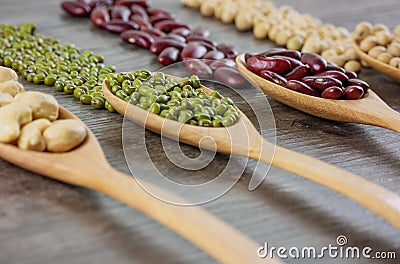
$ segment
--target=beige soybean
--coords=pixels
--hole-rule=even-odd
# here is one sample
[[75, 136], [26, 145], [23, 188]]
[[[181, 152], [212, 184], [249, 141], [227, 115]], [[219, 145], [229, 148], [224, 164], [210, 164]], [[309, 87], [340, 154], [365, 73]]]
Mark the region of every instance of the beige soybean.
[[380, 54], [387, 51], [386, 47], [382, 46], [374, 46], [376, 47], [372, 47], [368, 52], [368, 55], [374, 58], [377, 58], [379, 55]]

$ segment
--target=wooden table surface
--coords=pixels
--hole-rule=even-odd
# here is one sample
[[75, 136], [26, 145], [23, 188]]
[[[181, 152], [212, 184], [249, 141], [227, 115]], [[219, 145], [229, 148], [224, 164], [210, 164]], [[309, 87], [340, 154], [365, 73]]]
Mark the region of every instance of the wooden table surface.
[[[212, 259], [196, 247], [169, 230], [134, 210], [96, 192], [54, 181], [14, 166], [0, 159], [0, 264], [86, 263], [214, 263]], [[349, 246], [370, 247], [377, 251], [396, 251], [397, 260], [379, 260], [327, 258], [321, 260], [299, 259], [286, 259], [286, 263], [400, 263], [400, 232], [376, 215], [337, 193], [295, 175], [273, 168], [261, 186], [251, 193], [247, 188], [255, 163], [250, 161], [239, 181], [226, 195], [201, 206], [232, 225], [261, 245], [266, 241], [271, 246], [299, 247], [312, 246], [319, 248], [330, 244], [335, 245], [337, 236], [346, 235]], [[364, 125], [334, 122], [307, 115], [268, 98], [275, 117], [277, 141], [278, 145], [315, 157], [357, 174], [400, 195], [400, 134], [385, 129]], [[58, 0], [2, 0], [0, 8], [0, 23], [13, 23], [34, 22], [38, 25], [35, 32], [59, 39], [63, 43], [74, 43], [82, 49], [90, 49], [105, 56], [107, 65], [115, 65], [118, 71], [127, 71], [140, 68], [159, 69], [154, 56], [149, 52], [124, 43], [117, 36], [93, 27], [88, 19], [70, 17], [60, 10]], [[400, 4], [399, 0], [310, 1], [285, 1], [277, 1], [276, 5], [290, 4], [300, 11], [309, 13], [327, 22], [353, 29], [359, 21], [367, 20], [373, 23], [381, 22], [393, 28], [399, 22], [398, 15]], [[121, 171], [129, 173], [123, 153], [121, 137], [123, 117], [94, 109], [48, 87], [38, 86], [22, 81], [27, 90], [39, 90], [55, 95], [61, 104], [83, 119], [99, 140], [111, 165]], [[171, 1], [153, 0], [152, 6], [171, 10], [183, 21], [196, 25], [205, 25], [212, 29], [212, 38], [218, 42], [230, 42], [240, 51], [259, 51], [275, 45], [265, 40], [254, 40], [251, 32], [238, 33], [232, 25], [225, 25], [213, 18], [203, 18], [198, 11], [182, 7], [178, 0]], [[396, 110], [400, 111], [400, 85], [372, 69], [363, 69], [361, 77], [370, 83], [374, 91]], [[147, 132], [146, 141], [157, 165], [163, 168], [167, 174], [175, 172], [173, 167], [164, 156], [160, 156], [160, 136]], [[202, 176], [209, 176], [226, 163], [229, 157], [217, 154], [216, 161], [201, 173], [175, 175], [176, 179], [189, 182], [201, 182]], [[187, 153], [197, 153], [197, 149], [189, 146], [182, 146]], [[138, 160], [143, 153], [137, 153]]]

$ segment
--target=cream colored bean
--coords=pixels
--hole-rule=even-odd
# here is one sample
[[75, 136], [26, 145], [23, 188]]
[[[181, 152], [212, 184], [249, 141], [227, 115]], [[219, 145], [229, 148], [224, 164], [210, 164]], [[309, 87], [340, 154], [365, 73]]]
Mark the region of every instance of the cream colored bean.
[[344, 69], [349, 71], [358, 72], [361, 70], [361, 65], [359, 61], [355, 60], [351, 60], [347, 61], [344, 65]]
[[368, 55], [374, 58], [377, 58], [379, 55], [380, 54], [387, 51], [386, 47], [380, 46], [376, 46], [372, 48], [368, 51]]
[[6, 67], [0, 66], [0, 83], [2, 83], [11, 80], [18, 81], [18, 76], [15, 71], [11, 69]]
[[382, 30], [377, 32], [376, 31], [375, 35], [377, 42], [378, 45], [385, 46], [390, 42], [390, 36], [389, 32]]
[[32, 113], [33, 119], [45, 118], [51, 121], [58, 119], [59, 110], [59, 106], [57, 100], [52, 95], [34, 91], [28, 91], [28, 92], [17, 94], [14, 98], [13, 105], [14, 103], [22, 105], [27, 106], [31, 109]]
[[343, 67], [347, 61], [347, 57], [346, 57], [342, 55], [338, 55], [336, 56], [335, 56], [329, 59], [328, 61], [335, 64], [340, 67]]
[[389, 64], [394, 67], [399, 68], [400, 68], [400, 58], [398, 57], [394, 57], [390, 60]]
[[235, 16], [235, 25], [238, 31], [244, 31], [249, 30], [253, 28], [252, 17], [252, 13], [248, 11], [238, 11]]
[[84, 141], [87, 135], [87, 132], [85, 127], [80, 121], [72, 119], [67, 119], [63, 120], [58, 120], [53, 122], [51, 126], [46, 129], [43, 134], [47, 146], [47, 150], [51, 152], [64, 152], [69, 151], [78, 146]]
[[8, 93], [4, 93], [0, 92], [0, 107], [4, 106], [11, 103], [13, 101], [13, 97], [9, 94]]
[[254, 36], [258, 39], [266, 39], [268, 37], [268, 33], [271, 27], [270, 23], [266, 22], [262, 22], [264, 23], [256, 24], [254, 25], [253, 32]]
[[360, 49], [364, 51], [364, 52], [368, 52], [371, 48], [377, 45], [377, 40], [375, 36], [371, 35], [369, 37], [368, 35], [365, 39], [360, 42]]
[[400, 37], [400, 24], [398, 25], [394, 28], [393, 33], [394, 35]]
[[391, 43], [388, 47], [387, 51], [395, 57], [400, 57], [400, 43], [394, 42], [396, 43]]
[[25, 92], [25, 90], [22, 84], [17, 81], [13, 80], [9, 80], [2, 83], [0, 83], [0, 92], [2, 93], [6, 93], [12, 96], [13, 97], [15, 97], [17, 94]]
[[20, 136], [18, 140], [18, 148], [25, 150], [46, 151], [46, 142], [43, 136], [43, 131], [48, 128], [52, 124], [49, 120], [42, 118], [41, 119], [37, 119], [27, 124], [22, 128]]
[[234, 22], [235, 15], [237, 11], [236, 6], [232, 6], [222, 10], [221, 16], [220, 18], [223, 23], [230, 24]]
[[384, 63], [389, 64], [390, 60], [394, 57], [389, 53], [387, 52], [383, 52], [379, 54], [377, 58], [380, 61]]
[[389, 30], [387, 26], [381, 23], [378, 23], [374, 25], [372, 29], [372, 32], [375, 33], [380, 31], [384, 31], [389, 32]]
[[370, 35], [372, 31], [372, 27], [371, 23], [364, 21], [359, 23], [358, 23], [355, 28], [354, 33], [354, 38], [357, 40], [361, 40]]
[[304, 38], [302, 36], [298, 35], [293, 35], [295, 36], [290, 37], [287, 42], [286, 46], [288, 49], [295, 50], [301, 50], [303, 46], [304, 42]]
[[199, 7], [200, 9], [201, 4], [201, 0], [183, 0], [183, 2], [186, 6], [198, 9]]
[[22, 126], [32, 121], [32, 112], [31, 108], [27, 105], [20, 104], [13, 102], [4, 106], [0, 108], [0, 142], [6, 143], [10, 143], [18, 139], [20, 135], [21, 129]]
[[213, 16], [214, 14], [215, 9], [218, 3], [218, 1], [212, 0], [206, 0], [202, 2], [200, 9], [201, 14], [204, 16]]
[[289, 38], [291, 37], [293, 33], [287, 29], [286, 29], [279, 32], [278, 33], [275, 40], [278, 45], [282, 46], [286, 46], [287, 43]]

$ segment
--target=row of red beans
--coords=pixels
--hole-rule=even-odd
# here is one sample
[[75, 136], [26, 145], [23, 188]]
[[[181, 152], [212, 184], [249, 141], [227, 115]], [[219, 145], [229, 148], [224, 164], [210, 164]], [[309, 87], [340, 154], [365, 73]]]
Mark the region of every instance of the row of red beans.
[[362, 98], [369, 88], [368, 82], [358, 79], [357, 73], [349, 71], [330, 63], [327, 63], [325, 59], [317, 54], [309, 53], [304, 53], [294, 50], [288, 50], [280, 48], [276, 48], [255, 55], [247, 54], [245, 57], [247, 68], [267, 80], [287, 88], [304, 94], [331, 99], [343, 99], [354, 100]]
[[218, 44], [209, 38], [211, 31], [201, 27], [192, 29], [191, 25], [181, 22], [171, 13], [165, 10], [150, 8], [150, 0], [76, 0], [74, 1], [63, 1], [60, 6], [68, 13], [75, 16], [90, 16], [91, 22], [97, 27], [103, 28], [111, 32], [120, 34], [122, 39], [139, 47], [148, 49], [154, 54], [158, 56], [157, 59], [161, 65], [166, 66], [179, 61], [183, 61], [191, 74], [195, 74], [203, 78], [207, 78], [213, 75], [219, 81], [231, 86], [236, 87], [244, 84], [245, 80], [235, 66], [235, 58], [238, 52], [230, 45], [222, 43]]

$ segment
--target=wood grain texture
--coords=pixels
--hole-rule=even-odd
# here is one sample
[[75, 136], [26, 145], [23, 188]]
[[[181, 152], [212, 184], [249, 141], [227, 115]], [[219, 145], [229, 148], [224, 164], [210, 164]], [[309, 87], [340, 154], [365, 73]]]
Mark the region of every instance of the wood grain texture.
[[[212, 259], [177, 235], [138, 212], [99, 193], [61, 183], [24, 170], [0, 160], [0, 263], [64, 263], [68, 264], [105, 263], [214, 263]], [[229, 192], [216, 200], [201, 206], [237, 228], [261, 244], [266, 242], [274, 246], [310, 246], [323, 247], [335, 243], [337, 236], [343, 234], [347, 236], [350, 246], [369, 246], [376, 250], [395, 250], [400, 257], [400, 233], [393, 227], [366, 209], [326, 188], [278, 169], [272, 168], [263, 184], [253, 192], [247, 191], [248, 184], [257, 162], [248, 162], [241, 179]], [[335, 122], [308, 115], [268, 98], [275, 117], [277, 143], [282, 146], [326, 161], [400, 194], [400, 134], [385, 129], [364, 125]], [[63, 43], [74, 43], [82, 49], [90, 49], [105, 55], [106, 64], [115, 64], [119, 71], [128, 71], [145, 67], [155, 71], [160, 68], [152, 54], [122, 42], [116, 35], [94, 28], [87, 19], [70, 18], [58, 8], [59, 1], [49, 0], [37, 0], [33, 2], [18, 0], [2, 0], [0, 11], [0, 23], [36, 22], [38, 33], [57, 38]], [[282, 0], [279, 5], [288, 3], [300, 11], [309, 13], [325, 21], [352, 29], [361, 19], [374, 23], [382, 22], [391, 27], [395, 26], [400, 6], [398, 0], [313, 1], [309, 0], [292, 1]], [[87, 124], [99, 140], [111, 165], [121, 171], [129, 173], [121, 144], [122, 117], [82, 105], [71, 97], [43, 86], [37, 86], [24, 82], [26, 89], [49, 92]], [[233, 25], [225, 25], [213, 18], [202, 18], [197, 11], [181, 7], [178, 1], [153, 0], [153, 5], [173, 11], [183, 21], [196, 25], [206, 25], [212, 29], [212, 38], [219, 42], [226, 41], [234, 44], [240, 52], [262, 50], [275, 45], [267, 41], [253, 40], [252, 32], [237, 32]], [[188, 183], [198, 183], [213, 177], [215, 171], [219, 171], [230, 158], [219, 153], [214, 161], [208, 168], [194, 173], [178, 169], [162, 155], [162, 147], [159, 136], [151, 132], [145, 132], [149, 153], [154, 163], [175, 180]], [[400, 111], [399, 84], [371, 69], [364, 69], [360, 77], [369, 82], [374, 91], [393, 109]], [[334, 259], [326, 258], [322, 260], [288, 259], [287, 263], [398, 263], [398, 260]], [[237, 101], [241, 110], [247, 115], [251, 115], [251, 108], [234, 92], [231, 97]], [[263, 100], [264, 96], [260, 91], [247, 100], [257, 105]], [[195, 155], [199, 151], [191, 146], [182, 145], [183, 152]], [[134, 159], [140, 162], [143, 156], [138, 151]], [[132, 133], [132, 140], [140, 140], [136, 135]], [[233, 157], [234, 161], [240, 162], [243, 158]]]

